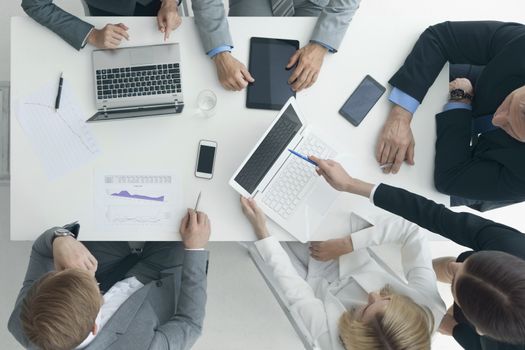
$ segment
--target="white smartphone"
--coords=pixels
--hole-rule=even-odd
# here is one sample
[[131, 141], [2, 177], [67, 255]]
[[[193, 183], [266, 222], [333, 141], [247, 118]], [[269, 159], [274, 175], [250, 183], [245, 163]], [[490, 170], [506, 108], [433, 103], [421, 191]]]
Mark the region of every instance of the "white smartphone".
[[195, 173], [195, 176], [200, 178], [211, 179], [213, 176], [214, 163], [217, 146], [217, 142], [206, 140], [201, 140], [199, 143], [197, 162]]

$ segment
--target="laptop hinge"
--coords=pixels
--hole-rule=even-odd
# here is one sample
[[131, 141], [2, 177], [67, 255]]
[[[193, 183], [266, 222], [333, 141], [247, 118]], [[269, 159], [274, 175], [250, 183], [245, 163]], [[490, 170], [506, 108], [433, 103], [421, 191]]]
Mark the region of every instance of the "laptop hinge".
[[103, 113], [105, 118], [108, 118], [107, 110], [107, 106], [105, 104], [103, 107]]

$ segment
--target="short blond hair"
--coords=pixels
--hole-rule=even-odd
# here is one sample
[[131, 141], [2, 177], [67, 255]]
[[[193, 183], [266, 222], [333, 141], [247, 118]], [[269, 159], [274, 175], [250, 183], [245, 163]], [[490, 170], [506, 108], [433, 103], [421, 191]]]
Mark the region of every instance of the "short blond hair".
[[71, 350], [78, 346], [89, 334], [93, 327], [102, 302], [101, 296], [95, 279], [86, 271], [78, 269], [68, 269], [58, 272], [54, 271], [45, 275], [31, 287], [22, 304], [20, 316], [22, 326], [26, 335], [31, 342], [42, 350]]
[[391, 292], [389, 288], [385, 287], [381, 292], [381, 296], [389, 296], [391, 299], [384, 313], [376, 315], [371, 321], [367, 322], [360, 321], [354, 318], [353, 311], [346, 311], [341, 317], [339, 324], [339, 330], [341, 339], [346, 349], [357, 350], [426, 350], [431, 348], [431, 335], [434, 324], [433, 318], [430, 312], [416, 303], [409, 297], [397, 294]]

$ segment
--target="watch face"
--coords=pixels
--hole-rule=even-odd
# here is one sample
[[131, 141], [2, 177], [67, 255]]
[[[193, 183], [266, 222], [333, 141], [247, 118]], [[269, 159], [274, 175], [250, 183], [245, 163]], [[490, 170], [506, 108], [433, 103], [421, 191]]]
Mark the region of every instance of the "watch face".
[[457, 100], [461, 99], [465, 97], [465, 92], [461, 89], [455, 89], [450, 92], [450, 98], [453, 100]]

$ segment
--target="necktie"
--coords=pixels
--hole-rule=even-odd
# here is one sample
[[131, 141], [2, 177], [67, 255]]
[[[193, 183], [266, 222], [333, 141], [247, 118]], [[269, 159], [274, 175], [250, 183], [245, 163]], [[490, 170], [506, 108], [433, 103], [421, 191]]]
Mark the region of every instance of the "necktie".
[[272, 0], [272, 10], [273, 16], [293, 16], [295, 12], [294, 9], [294, 5], [293, 0]]

